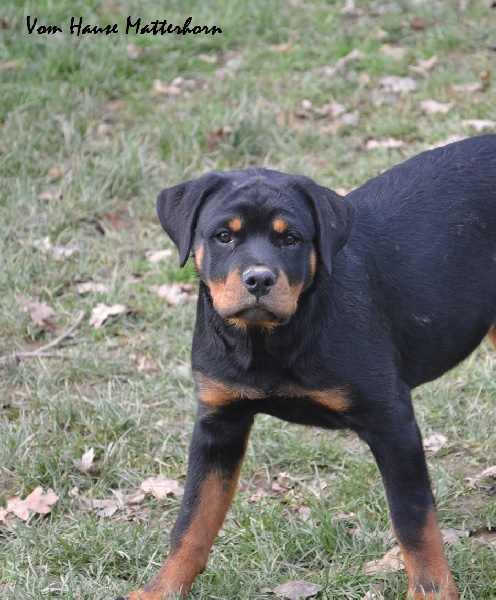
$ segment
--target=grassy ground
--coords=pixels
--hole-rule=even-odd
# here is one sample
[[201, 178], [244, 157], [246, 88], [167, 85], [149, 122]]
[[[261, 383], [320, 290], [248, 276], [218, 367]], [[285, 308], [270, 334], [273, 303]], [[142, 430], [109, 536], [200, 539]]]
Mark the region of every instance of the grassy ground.
[[[194, 309], [191, 305], [169, 306], [149, 289], [150, 285], [195, 280], [191, 266], [180, 272], [175, 258], [152, 264], [146, 253], [171, 246], [155, 217], [154, 198], [160, 189], [212, 168], [229, 169], [260, 164], [313, 177], [326, 186], [349, 189], [418, 151], [456, 135], [474, 135], [481, 121], [494, 118], [496, 86], [490, 77], [496, 55], [496, 11], [489, 1], [356, 2], [356, 10], [343, 13], [344, 2], [284, 0], [224, 1], [155, 3], [150, 0], [89, 0], [75, 9], [69, 0], [22, 3], [4, 0], [0, 13], [0, 121], [2, 129], [0, 152], [1, 287], [0, 332], [2, 357], [38, 350], [72, 326], [81, 310], [86, 315], [73, 334], [40, 355], [0, 362], [0, 507], [16, 492], [24, 497], [39, 485], [60, 497], [48, 516], [37, 515], [0, 529], [0, 596], [8, 598], [110, 599], [150, 578], [166, 554], [170, 529], [180, 504], [175, 495], [159, 501], [147, 496], [137, 507], [103, 517], [78, 508], [77, 497], [109, 499], [136, 492], [144, 478], [160, 475], [183, 481], [195, 406], [188, 364]], [[389, 574], [385, 582], [362, 573], [362, 564], [381, 555], [394, 544], [379, 475], [367, 449], [346, 433], [329, 434], [259, 418], [251, 440], [239, 491], [205, 573], [194, 583], [195, 598], [262, 598], [261, 588], [273, 588], [291, 578], [323, 584], [321, 597], [359, 599], [379, 583], [378, 598], [397, 599], [406, 593], [405, 572]], [[467, 480], [496, 462], [495, 351], [486, 344], [455, 372], [417, 391], [418, 416], [424, 434], [443, 433], [449, 440], [442, 450], [428, 458], [443, 525], [463, 532], [496, 526], [496, 508], [488, 480], [469, 488]], [[460, 537], [446, 548], [463, 599], [496, 599], [496, 545], [481, 544], [477, 537]], [[124, 35], [128, 15], [145, 23], [158, 19], [221, 27], [222, 35]], [[80, 16], [91, 26], [118, 23], [119, 34], [70, 36], [70, 17]], [[100, 302], [125, 305], [129, 310], [95, 329], [89, 324], [90, 311]], [[23, 307], [26, 299], [43, 301], [55, 312], [36, 324]], [[57, 35], [27, 33], [26, 15], [64, 29]], [[383, 76], [411, 77], [416, 89], [402, 93], [386, 90]], [[74, 463], [93, 447], [96, 464], [86, 473]], [[106, 285], [105, 291], [78, 294], [75, 284], [90, 281]], [[430, 99], [450, 106], [446, 113], [432, 113], [421, 104]], [[59, 261], [53, 248], [78, 248], [71, 256]], [[391, 137], [398, 148], [366, 148], [387, 141]], [[250, 501], [260, 487], [269, 490], [269, 497]], [[271, 489], [279, 473], [287, 473], [279, 488]], [[39, 244], [48, 237], [53, 249]]]

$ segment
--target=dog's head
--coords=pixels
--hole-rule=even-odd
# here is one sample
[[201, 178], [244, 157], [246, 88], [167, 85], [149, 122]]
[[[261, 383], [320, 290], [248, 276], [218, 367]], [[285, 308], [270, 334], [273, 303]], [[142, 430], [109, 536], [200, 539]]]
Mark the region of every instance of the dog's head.
[[339, 195], [303, 176], [294, 176], [263, 169], [250, 169], [225, 173], [213, 172], [162, 191], [157, 200], [158, 214], [162, 225], [179, 250], [181, 267], [185, 264], [192, 249], [198, 274], [208, 288], [216, 311], [233, 325], [246, 326], [271, 327], [287, 323], [296, 310], [300, 294], [310, 286], [320, 265], [330, 273], [333, 258], [349, 237], [353, 223], [354, 213], [352, 206]]

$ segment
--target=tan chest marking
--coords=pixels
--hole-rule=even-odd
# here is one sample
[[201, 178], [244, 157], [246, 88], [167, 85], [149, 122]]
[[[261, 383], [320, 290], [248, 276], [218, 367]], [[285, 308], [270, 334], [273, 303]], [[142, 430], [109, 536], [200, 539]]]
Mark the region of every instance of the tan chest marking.
[[296, 398], [304, 398], [335, 412], [346, 412], [350, 407], [350, 401], [345, 391], [341, 388], [335, 388], [324, 390], [307, 390], [295, 384], [284, 384], [271, 393], [266, 393], [262, 390], [245, 386], [224, 383], [207, 377], [199, 373], [195, 373], [195, 379], [198, 398], [205, 404], [214, 408], [219, 408], [237, 400], [258, 400], [271, 397]]

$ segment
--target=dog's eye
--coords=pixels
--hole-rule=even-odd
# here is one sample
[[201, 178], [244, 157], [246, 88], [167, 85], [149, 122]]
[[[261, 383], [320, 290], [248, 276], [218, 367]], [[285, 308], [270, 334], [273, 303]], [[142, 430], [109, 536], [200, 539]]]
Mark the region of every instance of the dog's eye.
[[219, 232], [215, 235], [215, 237], [220, 243], [225, 244], [226, 244], [232, 241], [232, 237], [229, 231], [224, 230]]
[[283, 244], [287, 246], [294, 246], [298, 242], [298, 238], [295, 235], [291, 234], [286, 234], [283, 239]]

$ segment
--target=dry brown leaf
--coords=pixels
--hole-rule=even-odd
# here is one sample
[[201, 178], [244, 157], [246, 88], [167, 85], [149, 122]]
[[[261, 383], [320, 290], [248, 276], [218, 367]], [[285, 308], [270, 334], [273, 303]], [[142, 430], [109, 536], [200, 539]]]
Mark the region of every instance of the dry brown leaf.
[[184, 486], [175, 480], [171, 479], [166, 479], [163, 475], [159, 475], [153, 478], [149, 478], [142, 482], [140, 488], [143, 492], [148, 493], [159, 499], [165, 499], [168, 495], [181, 496], [184, 494]]
[[443, 541], [446, 545], [454, 542], [458, 539], [462, 537], [466, 537], [469, 535], [468, 531], [458, 530], [451, 528], [440, 529], [443, 537]]
[[130, 59], [135, 60], [136, 60], [141, 57], [142, 53], [143, 53], [142, 49], [141, 49], [133, 44], [128, 44], [126, 47], [126, 54]]
[[84, 282], [74, 285], [72, 289], [78, 294], [82, 295], [88, 293], [104, 293], [108, 291], [108, 287], [104, 284], [91, 281], [87, 281], [89, 282]]
[[485, 479], [496, 478], [496, 465], [488, 468], [483, 471], [475, 477], [468, 480], [468, 485], [471, 487], [476, 487], [481, 481]]
[[449, 144], [460, 141], [467, 138], [467, 136], [459, 134], [455, 134], [447, 138], [439, 141], [434, 144], [427, 147], [427, 149], [433, 149], [437, 148], [442, 147]]
[[319, 593], [323, 589], [321, 585], [311, 583], [306, 581], [298, 580], [291, 580], [279, 586], [278, 586], [271, 591], [278, 597], [294, 600], [304, 599], [312, 597]]
[[37, 486], [24, 500], [21, 500], [20, 495], [16, 494], [10, 497], [7, 501], [6, 511], [11, 513], [21, 520], [26, 521], [28, 520], [30, 512], [41, 514], [48, 514], [51, 510], [50, 506], [57, 502], [58, 497], [53, 491], [49, 491], [45, 494], [41, 486]]
[[55, 326], [53, 319], [55, 312], [49, 305], [36, 299], [37, 300], [24, 300], [23, 307], [24, 311], [29, 313], [33, 324], [40, 327], [45, 328], [53, 329]]
[[94, 327], [92, 328], [99, 329], [109, 317], [124, 313], [128, 311], [127, 307], [121, 304], [117, 304], [109, 306], [104, 303], [100, 303], [92, 309], [91, 316], [88, 323]]
[[336, 61], [336, 69], [341, 69], [349, 63], [354, 61], [361, 60], [366, 57], [364, 53], [357, 49], [354, 49], [348, 53], [348, 54], [341, 58]]
[[149, 291], [155, 293], [169, 304], [173, 306], [177, 306], [184, 303], [195, 303], [197, 299], [197, 295], [194, 291], [195, 287], [191, 284], [176, 283], [171, 285], [165, 284], [159, 286], [155, 285], [149, 286]]
[[8, 510], [1, 507], [0, 508], [0, 526], [8, 526], [12, 523], [9, 522], [9, 514]]
[[173, 249], [163, 249], [156, 251], [150, 251], [146, 253], [147, 260], [153, 264], [161, 261], [168, 260], [173, 256]]
[[20, 61], [16, 60], [9, 60], [11, 61], [6, 61], [0, 62], [0, 71], [13, 71], [19, 69], [20, 63]]
[[269, 497], [269, 495], [264, 489], [260, 488], [249, 498], [248, 502], [252, 503], [260, 501], [262, 498]]
[[394, 546], [379, 560], [368, 561], [363, 567], [364, 574], [382, 576], [388, 573], [405, 569], [401, 550], [399, 546]]
[[379, 86], [382, 91], [387, 94], [404, 94], [409, 93], [415, 91], [417, 87], [417, 83], [414, 79], [410, 77], [390, 76], [385, 76], [379, 80]]
[[392, 138], [390, 138], [383, 140], [379, 140], [371, 139], [367, 140], [365, 144], [365, 148], [369, 150], [385, 148], [386, 149], [395, 149], [404, 147], [406, 145], [404, 141]]
[[481, 132], [486, 129], [496, 129], [496, 121], [491, 120], [487, 119], [468, 119], [461, 122], [462, 126], [466, 127], [470, 127], [474, 128], [477, 132]]
[[421, 108], [424, 113], [429, 114], [446, 114], [452, 107], [454, 103], [441, 103], [431, 99], [429, 99], [421, 102]]
[[92, 511], [96, 511], [97, 516], [104, 517], [111, 517], [119, 508], [119, 502], [115, 499], [91, 499], [84, 496], [77, 495], [74, 500], [75, 507], [81, 510]]
[[48, 201], [48, 202], [57, 200], [61, 200], [63, 197], [62, 191], [61, 191], [60, 187], [51, 185], [53, 186], [48, 186], [42, 190], [38, 196], [37, 195], [38, 200], [43, 201]]
[[415, 65], [411, 65], [410, 68], [413, 71], [427, 78], [429, 72], [434, 66], [438, 60], [438, 56], [434, 55], [428, 59], [419, 59]]
[[183, 90], [181, 86], [182, 78], [178, 77], [173, 80], [170, 84], [158, 79], [153, 79], [152, 93], [159, 95], [164, 95], [177, 96], [182, 94]]
[[275, 52], [283, 54], [288, 54], [298, 36], [297, 34], [292, 34], [288, 40], [288, 42], [280, 44], [274, 45], [269, 46], [269, 50], [273, 52]]
[[55, 177], [60, 177], [64, 175], [68, 172], [68, 168], [66, 166], [62, 165], [58, 165], [49, 169], [48, 173], [47, 171], [47, 176], [57, 178]]
[[408, 48], [398, 46], [394, 46], [389, 44], [384, 44], [380, 47], [380, 51], [384, 54], [396, 60], [401, 60], [405, 57], [408, 52]]
[[428, 451], [433, 453], [437, 452], [443, 448], [446, 444], [448, 440], [447, 437], [441, 434], [434, 433], [424, 438], [423, 443], [423, 447], [425, 451]]
[[232, 134], [232, 128], [228, 126], [224, 126], [218, 129], [210, 131], [207, 135], [206, 139], [209, 150], [212, 151], [216, 149], [220, 143], [226, 141], [228, 137]]
[[496, 527], [488, 527], [486, 528], [480, 529], [469, 532], [469, 537], [473, 539], [477, 543], [483, 545], [496, 546]]
[[82, 472], [88, 472], [92, 469], [93, 465], [94, 457], [94, 449], [90, 448], [87, 452], [83, 454], [80, 460], [74, 461], [74, 465]]
[[383, 597], [382, 593], [384, 589], [384, 585], [382, 584], [376, 584], [370, 587], [372, 588], [363, 596], [361, 600], [379, 600]]
[[484, 81], [479, 81], [475, 82], [461, 84], [452, 84], [451, 89], [456, 92], [462, 93], [466, 93], [470, 94], [475, 92], [480, 91], [484, 88]]
[[356, 5], [355, 0], [345, 0], [344, 6], [340, 9], [340, 12], [345, 15], [355, 17], [360, 16], [364, 13], [363, 12], [362, 10], [356, 8]]
[[67, 244], [69, 245], [53, 246], [49, 237], [46, 237], [41, 239], [33, 241], [33, 245], [39, 249], [43, 254], [50, 254], [55, 260], [59, 261], [63, 261], [73, 256], [74, 254], [79, 252], [79, 248], [73, 245]]

